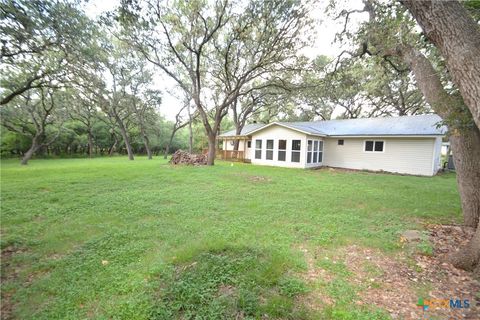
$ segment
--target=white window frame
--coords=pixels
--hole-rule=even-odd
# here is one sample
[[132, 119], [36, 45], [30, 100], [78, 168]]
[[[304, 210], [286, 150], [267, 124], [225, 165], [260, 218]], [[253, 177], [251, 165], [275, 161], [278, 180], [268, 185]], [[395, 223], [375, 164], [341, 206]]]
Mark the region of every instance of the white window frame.
[[[302, 140], [300, 139], [292, 139], [291, 142], [291, 153], [290, 162], [293, 163], [301, 163], [301, 152]], [[295, 141], [299, 141], [300, 145], [300, 149], [298, 150], [294, 150], [293, 147], [293, 142]], [[300, 159], [297, 161], [293, 161], [293, 153], [298, 153], [298, 157]]]
[[[286, 162], [287, 158], [287, 152], [288, 140], [286, 139], [279, 139], [278, 142], [277, 160], [278, 161]], [[285, 141], [285, 149], [280, 149], [280, 141]], [[282, 160], [281, 161], [279, 156], [281, 151], [282, 152], [284, 153], [284, 159]]]
[[[369, 140], [364, 140], [363, 148], [363, 152], [368, 153], [383, 153], [385, 152], [386, 142], [385, 140], [377, 140], [367, 139]], [[375, 143], [377, 142], [383, 142], [383, 147], [382, 151], [375, 151]], [[366, 142], [369, 141], [373, 141], [373, 150], [371, 151], [367, 151], [366, 148]]]
[[[317, 140], [319, 141], [318, 144], [318, 149], [317, 160], [318, 162], [316, 163], [323, 163], [323, 157], [324, 141], [322, 140]], [[320, 154], [322, 159], [320, 162]]]
[[[255, 146], [254, 159], [256, 159], [261, 160], [262, 158], [262, 153], [263, 143], [262, 139], [255, 139]], [[260, 156], [258, 159], [256, 155], [257, 151], [260, 151]], [[260, 141], [260, 148], [257, 148], [257, 141]]]
[[[312, 164], [313, 162], [313, 140], [309, 139], [307, 139], [307, 148], [306, 163], [308, 164]], [[310, 156], [310, 162], [309, 159], [309, 154]], [[311, 148], [309, 151], [309, 147]]]
[[[315, 139], [307, 139], [307, 151], [306, 155], [307, 163], [308, 165], [315, 164], [322, 164], [323, 162], [323, 152], [324, 144], [323, 140]], [[312, 161], [308, 162], [308, 156], [309, 152], [311, 155], [311, 160]], [[312, 147], [311, 151], [308, 150], [308, 146], [310, 142]], [[315, 150], [315, 142], [317, 142], [317, 150]], [[322, 156], [322, 161], [319, 161], [320, 157], [320, 153]], [[316, 156], [316, 160], [314, 163], [314, 153]]]
[[[275, 140], [273, 139], [266, 139], [265, 148], [266, 146], [266, 153], [265, 160], [273, 161], [274, 159], [274, 150]], [[270, 149], [268, 147], [268, 142], [271, 141], [272, 141], [272, 148]], [[271, 151], [272, 156], [271, 159], [268, 159], [268, 152]]]

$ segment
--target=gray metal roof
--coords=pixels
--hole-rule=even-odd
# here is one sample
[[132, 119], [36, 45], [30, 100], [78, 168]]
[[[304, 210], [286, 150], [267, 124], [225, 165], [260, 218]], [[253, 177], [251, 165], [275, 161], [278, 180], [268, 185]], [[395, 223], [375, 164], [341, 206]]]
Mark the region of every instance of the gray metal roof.
[[[427, 115], [408, 116], [396, 117], [370, 118], [350, 119], [306, 122], [290, 123], [301, 128], [305, 131], [315, 134], [319, 132], [329, 136], [366, 136], [370, 135], [374, 136], [383, 135], [441, 135], [445, 133], [446, 128], [437, 128], [437, 124], [442, 120], [438, 115], [432, 114]], [[282, 123], [288, 126], [289, 123]], [[308, 130], [310, 128], [315, 130]]]
[[[391, 136], [404, 135], [408, 136], [437, 135], [443, 135], [447, 130], [445, 126], [437, 127], [442, 120], [438, 115], [434, 114], [423, 115], [395, 117], [367, 118], [334, 120], [305, 122], [278, 122], [277, 124], [314, 135], [335, 136]], [[246, 125], [241, 135], [247, 135], [264, 127], [270, 125], [256, 124]], [[235, 136], [235, 129], [220, 135], [223, 136]]]
[[[264, 126], [266, 125], [262, 123], [255, 123], [253, 124], [246, 124], [242, 130], [240, 135], [242, 136], [247, 135], [251, 132]], [[237, 136], [236, 134], [236, 130], [234, 129], [229, 131], [228, 131], [221, 134], [220, 137], [224, 137]]]
[[280, 124], [290, 128], [295, 129], [312, 134], [317, 135], [327, 135], [317, 124], [317, 122], [277, 122]]

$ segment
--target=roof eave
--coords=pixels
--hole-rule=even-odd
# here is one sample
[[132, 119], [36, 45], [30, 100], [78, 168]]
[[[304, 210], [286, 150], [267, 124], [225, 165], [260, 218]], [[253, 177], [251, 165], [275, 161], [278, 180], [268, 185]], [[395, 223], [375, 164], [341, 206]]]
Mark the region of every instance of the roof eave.
[[249, 137], [249, 135], [232, 135], [230, 136], [221, 135], [217, 136], [217, 139], [223, 138], [224, 139], [228, 138], [233, 139], [248, 139]]
[[273, 123], [268, 124], [257, 129], [253, 130], [250, 133], [249, 131], [249, 135], [251, 135], [257, 132], [272, 126], [275, 125], [292, 130], [303, 133], [309, 135], [317, 136], [321, 137], [325, 137], [328, 135], [319, 133], [314, 133], [306, 131], [293, 127], [281, 123], [275, 122], [271, 122]]
[[339, 138], [343, 138], [341, 137], [349, 138], [353, 138], [357, 137], [361, 138], [370, 137], [441, 137], [445, 136], [445, 133], [437, 133], [433, 134], [367, 134], [361, 135], [357, 134], [347, 135], [329, 135], [326, 137]]

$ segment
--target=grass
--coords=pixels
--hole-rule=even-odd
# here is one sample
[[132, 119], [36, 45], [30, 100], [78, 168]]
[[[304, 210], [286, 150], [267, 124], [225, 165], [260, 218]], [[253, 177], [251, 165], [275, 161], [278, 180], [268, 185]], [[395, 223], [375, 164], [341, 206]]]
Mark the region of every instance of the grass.
[[349, 282], [350, 273], [344, 264], [319, 259], [318, 264], [333, 273], [334, 279], [319, 286], [336, 302], [333, 306], [314, 310], [301, 302], [303, 296], [318, 285], [305, 282], [301, 276], [308, 267], [299, 245], [331, 252], [350, 244], [376, 248], [393, 255], [402, 250], [398, 235], [405, 229], [422, 229], [422, 223], [460, 222], [460, 206], [454, 175], [441, 175], [432, 178], [323, 170], [314, 171], [224, 163], [211, 167], [170, 166], [162, 159], [148, 160], [140, 157], [132, 162], [122, 158], [35, 160], [25, 167], [12, 160], [1, 161], [1, 248], [16, 251], [2, 269], [2, 294], [7, 295], [17, 319], [225, 319], [243, 316], [245, 320], [263, 317], [289, 319], [388, 319], [383, 310], [355, 305], [359, 289]]

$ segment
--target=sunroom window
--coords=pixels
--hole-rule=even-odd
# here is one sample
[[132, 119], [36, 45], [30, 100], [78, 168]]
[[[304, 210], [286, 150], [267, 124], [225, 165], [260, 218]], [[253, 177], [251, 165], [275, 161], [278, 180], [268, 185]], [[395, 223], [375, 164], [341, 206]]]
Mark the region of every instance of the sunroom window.
[[308, 140], [307, 143], [307, 164], [314, 163], [321, 163], [323, 159], [323, 141], [319, 140]]
[[256, 140], [255, 141], [255, 159], [261, 159], [262, 147], [262, 140], [258, 139]]
[[291, 158], [291, 162], [300, 162], [300, 154], [301, 144], [301, 140], [292, 140], [292, 147]]
[[308, 140], [307, 143], [307, 162], [309, 165], [312, 161], [312, 154], [313, 146], [313, 142], [312, 140]]
[[273, 160], [273, 156], [274, 140], [266, 140], [266, 159], [269, 160]]
[[278, 151], [278, 161], [286, 161], [286, 152], [287, 140], [279, 140]]

